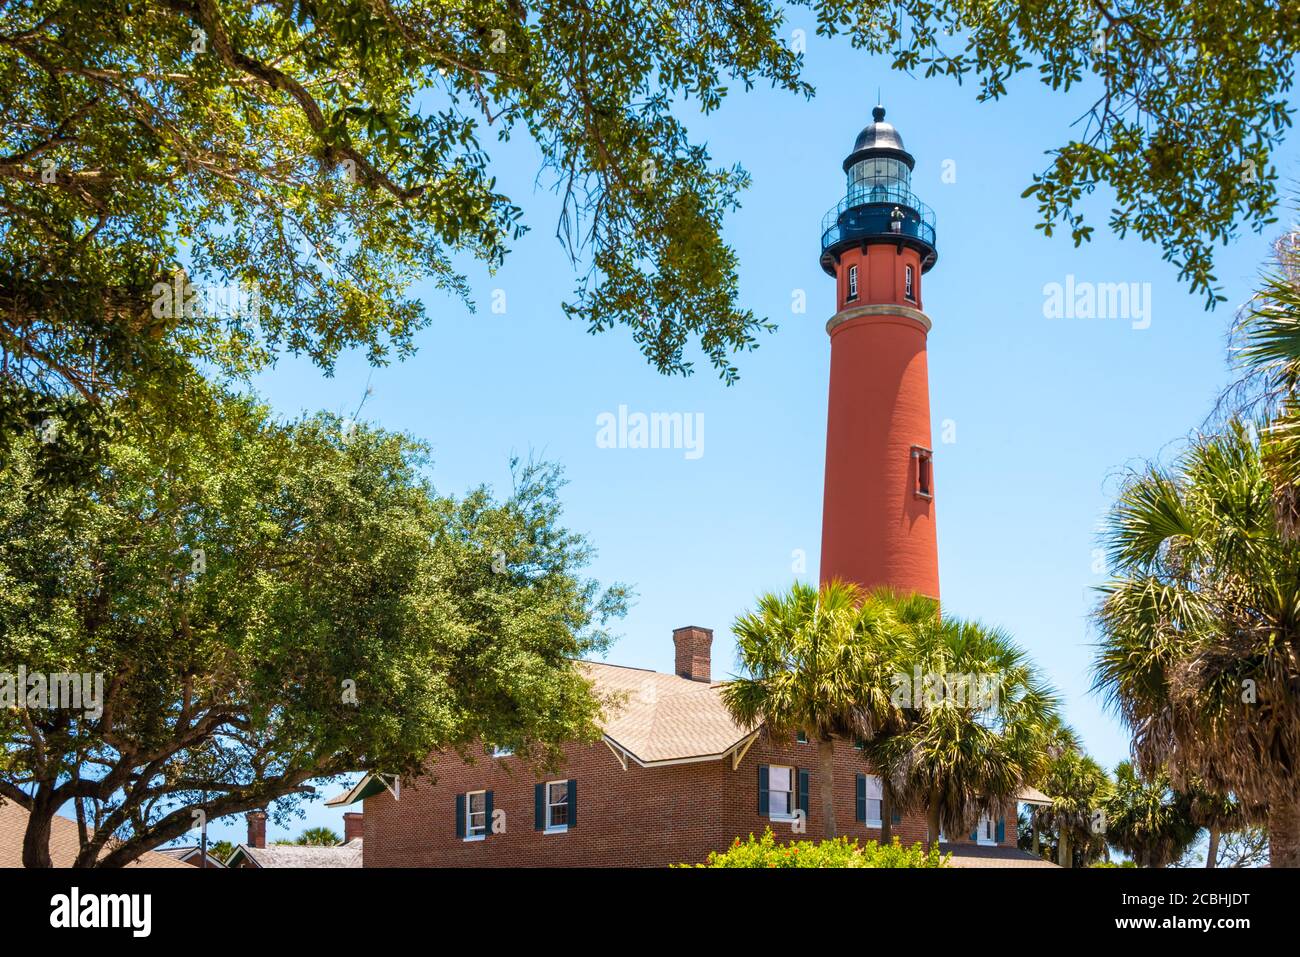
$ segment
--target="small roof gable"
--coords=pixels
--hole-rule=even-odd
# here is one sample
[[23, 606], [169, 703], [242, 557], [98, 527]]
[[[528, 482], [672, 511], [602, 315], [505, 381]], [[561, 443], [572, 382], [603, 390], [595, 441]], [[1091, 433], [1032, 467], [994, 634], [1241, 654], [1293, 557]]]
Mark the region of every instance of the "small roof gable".
[[[174, 847], [157, 849], [156, 853], [162, 854], [172, 858], [198, 867], [201, 859], [201, 847], [197, 845], [185, 845]], [[207, 857], [209, 867], [224, 868], [225, 864], [212, 855], [210, 848]]]

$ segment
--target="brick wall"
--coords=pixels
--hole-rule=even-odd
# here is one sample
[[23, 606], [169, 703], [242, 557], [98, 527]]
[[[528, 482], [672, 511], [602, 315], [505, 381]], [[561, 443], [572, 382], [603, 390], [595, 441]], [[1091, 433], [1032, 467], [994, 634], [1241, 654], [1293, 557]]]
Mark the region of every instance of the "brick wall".
[[[644, 769], [630, 761], [626, 771], [605, 744], [567, 746], [564, 771], [540, 779], [517, 758], [484, 756], [469, 765], [453, 755], [429, 762], [429, 775], [402, 787], [399, 802], [387, 790], [365, 801], [363, 854], [366, 867], [423, 866], [665, 866], [671, 863], [704, 861], [709, 851], [725, 849], [736, 837], [760, 833], [769, 822], [780, 841], [794, 838], [789, 822], [770, 822], [758, 812], [758, 765], [788, 765], [810, 770], [807, 838], [820, 839], [822, 830], [815, 744], [775, 743], [760, 736], [734, 771], [730, 759]], [[534, 830], [534, 784], [563, 777], [577, 781], [577, 826], [561, 834]], [[847, 740], [836, 743], [835, 779], [837, 823], [840, 833], [862, 839], [877, 838], [880, 831], [855, 822], [855, 777], [866, 766]], [[506, 832], [472, 842], [456, 837], [456, 794], [483, 789], [492, 790], [494, 810], [505, 810]], [[905, 843], [926, 840], [926, 826], [923, 815], [907, 815], [892, 831]], [[1007, 811], [1004, 846], [1015, 846], [1015, 810]], [[954, 843], [970, 843], [968, 833], [952, 836]]]

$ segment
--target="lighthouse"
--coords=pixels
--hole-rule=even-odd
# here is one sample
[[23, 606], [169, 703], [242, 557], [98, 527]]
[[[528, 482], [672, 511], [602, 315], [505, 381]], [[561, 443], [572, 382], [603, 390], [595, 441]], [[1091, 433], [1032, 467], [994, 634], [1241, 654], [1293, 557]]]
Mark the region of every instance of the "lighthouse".
[[826, 325], [830, 340], [830, 367], [820, 576], [823, 583], [837, 578], [868, 588], [883, 586], [939, 598], [934, 478], [926, 350], [931, 321], [924, 311], [923, 277], [937, 261], [934, 214], [910, 189], [915, 160], [879, 105], [842, 164], [846, 177], [846, 196], [822, 220], [821, 266], [836, 282], [836, 311]]

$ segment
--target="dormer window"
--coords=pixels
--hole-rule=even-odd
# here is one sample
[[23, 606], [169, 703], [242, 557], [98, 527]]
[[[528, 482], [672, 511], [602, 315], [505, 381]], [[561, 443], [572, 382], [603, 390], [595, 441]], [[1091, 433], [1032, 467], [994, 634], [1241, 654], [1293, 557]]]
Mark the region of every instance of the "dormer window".
[[904, 293], [907, 300], [912, 302], [916, 302], [914, 283], [914, 267], [908, 264], [905, 268], [905, 274]]
[[847, 301], [857, 300], [858, 295], [858, 267], [855, 265], [851, 265], [848, 271], [848, 286]]

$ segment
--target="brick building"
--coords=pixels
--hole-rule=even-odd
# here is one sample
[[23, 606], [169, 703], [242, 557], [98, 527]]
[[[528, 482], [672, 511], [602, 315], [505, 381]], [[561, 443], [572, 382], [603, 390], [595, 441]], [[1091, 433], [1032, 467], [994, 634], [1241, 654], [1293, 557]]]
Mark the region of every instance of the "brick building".
[[[703, 861], [711, 850], [723, 850], [737, 838], [771, 827], [782, 841], [794, 837], [795, 810], [805, 814], [806, 837], [819, 838], [822, 832], [815, 743], [770, 740], [762, 730], [737, 727], [722, 704], [719, 684], [711, 681], [711, 630], [691, 627], [675, 630], [676, 674], [590, 662], [578, 663], [602, 696], [613, 696], [600, 743], [567, 746], [562, 770], [541, 779], [515, 757], [484, 752], [470, 763], [453, 754], [431, 756], [425, 777], [396, 788], [370, 775], [330, 803], [335, 806], [364, 802], [363, 866], [654, 866]], [[862, 839], [880, 837], [878, 784], [851, 741], [839, 741], [835, 761], [836, 814], [840, 833]], [[943, 846], [965, 860], [1016, 859], [1016, 808], [1010, 805], [1001, 819], [985, 821], [977, 833], [958, 836]], [[923, 815], [896, 816], [892, 831], [906, 843], [927, 839]]]

